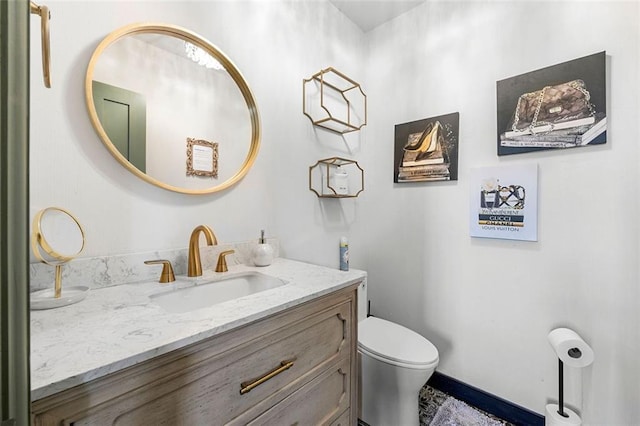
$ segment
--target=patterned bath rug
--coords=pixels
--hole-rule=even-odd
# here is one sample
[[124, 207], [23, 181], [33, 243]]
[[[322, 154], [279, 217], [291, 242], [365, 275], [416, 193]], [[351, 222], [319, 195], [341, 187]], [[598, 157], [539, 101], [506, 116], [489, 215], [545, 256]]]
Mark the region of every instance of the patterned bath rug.
[[429, 426], [501, 426], [505, 423], [493, 419], [463, 402], [449, 396], [439, 408]]

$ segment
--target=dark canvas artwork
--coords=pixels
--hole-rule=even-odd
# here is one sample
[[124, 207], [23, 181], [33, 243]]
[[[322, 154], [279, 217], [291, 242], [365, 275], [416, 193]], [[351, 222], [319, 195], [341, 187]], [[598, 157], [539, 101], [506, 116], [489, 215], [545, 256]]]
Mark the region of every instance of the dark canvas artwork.
[[497, 155], [508, 155], [535, 151], [571, 148], [606, 143], [607, 116], [606, 111], [606, 55], [605, 51], [502, 80], [497, 82]]
[[458, 156], [459, 112], [448, 114], [395, 125], [394, 161], [394, 183], [427, 182], [458, 180]]

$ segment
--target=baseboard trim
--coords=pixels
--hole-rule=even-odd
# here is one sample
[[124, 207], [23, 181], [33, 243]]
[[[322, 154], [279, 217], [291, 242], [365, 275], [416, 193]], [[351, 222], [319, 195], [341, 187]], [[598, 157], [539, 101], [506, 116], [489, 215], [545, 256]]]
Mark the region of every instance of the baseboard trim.
[[516, 425], [529, 426], [544, 426], [545, 422], [544, 416], [479, 389], [464, 383], [456, 379], [435, 371], [427, 383], [430, 386], [448, 394], [453, 397]]

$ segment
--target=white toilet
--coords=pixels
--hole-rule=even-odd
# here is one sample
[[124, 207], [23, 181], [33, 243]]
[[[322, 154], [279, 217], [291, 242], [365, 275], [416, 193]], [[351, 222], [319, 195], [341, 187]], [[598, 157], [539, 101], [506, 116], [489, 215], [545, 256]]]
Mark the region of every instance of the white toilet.
[[[361, 404], [359, 418], [371, 426], [404, 426], [419, 425], [419, 391], [431, 376], [439, 362], [438, 349], [424, 337], [405, 327], [377, 317], [366, 317], [366, 310], [363, 315], [361, 308], [359, 316], [358, 333], [358, 355], [360, 367], [359, 375]], [[358, 295], [362, 300], [364, 292], [366, 298], [366, 290], [362, 284]]]

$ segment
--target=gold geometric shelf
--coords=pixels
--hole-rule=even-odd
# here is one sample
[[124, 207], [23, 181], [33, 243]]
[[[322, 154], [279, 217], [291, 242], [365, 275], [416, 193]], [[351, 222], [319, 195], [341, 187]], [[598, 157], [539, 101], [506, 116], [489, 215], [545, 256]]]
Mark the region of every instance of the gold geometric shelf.
[[[337, 157], [333, 157], [317, 161], [315, 165], [309, 167], [309, 189], [321, 198], [354, 198], [364, 191], [364, 171], [356, 161]], [[336, 178], [336, 172], [341, 171], [341, 179], [340, 184]]]
[[334, 132], [342, 134], [360, 130], [367, 122], [367, 113], [366, 96], [362, 89], [360, 84], [333, 68], [329, 67], [320, 71], [307, 79], [303, 79], [303, 114], [309, 118], [315, 126], [319, 126]]

